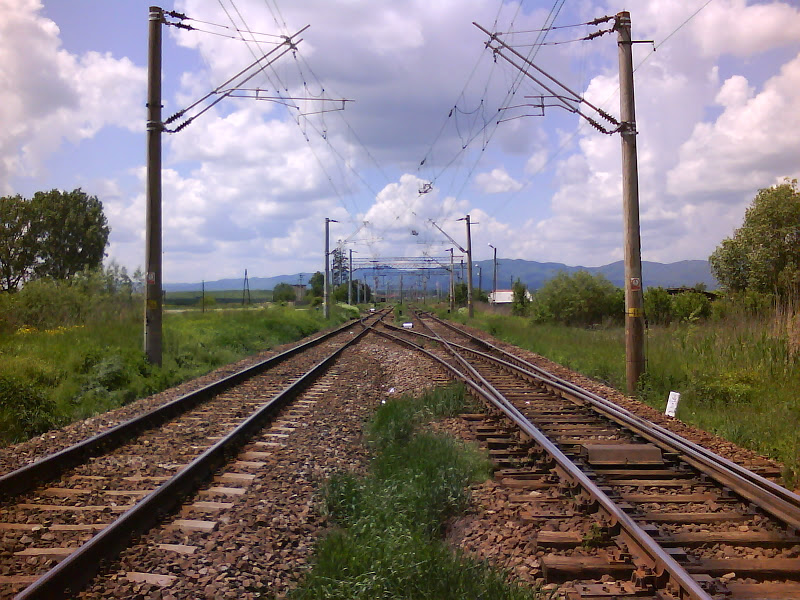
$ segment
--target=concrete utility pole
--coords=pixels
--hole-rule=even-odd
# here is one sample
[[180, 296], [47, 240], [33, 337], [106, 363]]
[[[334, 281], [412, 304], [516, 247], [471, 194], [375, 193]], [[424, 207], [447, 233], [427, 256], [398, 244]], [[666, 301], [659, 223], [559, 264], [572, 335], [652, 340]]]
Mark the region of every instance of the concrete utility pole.
[[403, 276], [404, 275], [400, 274], [399, 285], [399, 303], [402, 304], [403, 302]]
[[161, 204], [161, 134], [162, 130], [161, 109], [161, 61], [162, 43], [161, 28], [164, 18], [162, 9], [152, 5], [149, 10], [147, 118], [147, 143], [146, 156], [147, 164], [146, 213], [145, 304], [144, 327], [144, 348], [149, 363], [162, 366], [162, 271]]
[[474, 318], [473, 293], [473, 266], [472, 259], [471, 236], [471, 231], [470, 216], [468, 213], [465, 218], [466, 222], [467, 240], [468, 285], [467, 290], [468, 315], [470, 318]]
[[454, 264], [453, 253], [455, 249], [451, 248], [447, 250], [451, 254], [450, 259], [450, 270], [449, 293], [449, 303], [450, 313], [454, 312], [455, 305], [454, 292]]
[[352, 306], [352, 275], [353, 271], [352, 266], [352, 258], [353, 250], [349, 248], [349, 258], [348, 281], [348, 304]]
[[327, 319], [330, 317], [330, 281], [329, 238], [329, 223], [338, 221], [326, 217], [325, 222], [325, 263], [324, 286], [324, 318]]
[[494, 252], [493, 261], [493, 276], [492, 295], [492, 299], [493, 303], [496, 299], [497, 283], [497, 248], [491, 244], [487, 244], [492, 248]]
[[618, 48], [620, 79], [620, 114], [622, 123], [621, 131], [624, 240], [625, 301], [626, 377], [628, 393], [635, 393], [640, 376], [644, 371], [644, 320], [639, 219], [638, 176], [632, 49], [630, 12], [622, 11], [615, 16], [615, 28], [618, 34]]

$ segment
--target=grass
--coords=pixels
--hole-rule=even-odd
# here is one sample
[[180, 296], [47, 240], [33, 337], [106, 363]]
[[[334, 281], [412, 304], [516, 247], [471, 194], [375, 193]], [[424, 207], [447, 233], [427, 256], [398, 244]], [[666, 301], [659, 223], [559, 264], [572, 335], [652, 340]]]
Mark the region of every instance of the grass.
[[158, 368], [147, 363], [142, 350], [142, 326], [140, 310], [122, 310], [115, 318], [87, 319], [80, 325], [39, 328], [23, 326], [13, 330], [0, 330], [0, 442], [11, 443], [21, 441], [48, 429], [118, 407], [259, 351], [302, 338], [322, 328], [343, 322], [346, 318], [344, 311], [334, 310], [332, 319], [326, 323], [319, 311], [301, 310], [278, 306], [247, 311], [238, 310], [165, 314], [163, 365]]
[[[792, 328], [781, 325], [774, 315], [751, 316], [732, 314], [722, 319], [652, 328], [647, 331], [646, 348], [647, 370], [640, 383], [638, 398], [663, 412], [670, 391], [681, 392], [681, 401], [677, 415], [681, 420], [717, 434], [730, 441], [781, 461], [785, 465], [784, 484], [795, 487], [800, 479], [800, 395], [800, 361]], [[624, 333], [623, 328], [589, 329], [548, 324], [535, 324], [525, 318], [478, 313], [470, 322], [462, 314], [449, 317], [482, 329], [503, 340], [533, 351], [574, 370], [604, 382], [618, 390], [625, 390]]]
[[490, 463], [475, 447], [462, 444], [450, 437], [421, 431], [420, 426], [432, 418], [457, 414], [465, 409], [464, 389], [459, 386], [431, 391], [418, 398], [403, 397], [392, 400], [381, 406], [367, 428], [367, 438], [374, 454], [369, 476], [361, 477], [348, 473], [337, 474], [327, 482], [324, 492], [324, 508], [337, 526], [317, 547], [311, 571], [292, 597], [296, 599], [432, 599], [441, 600], [471, 598], [519, 600], [536, 598], [538, 592], [506, 582], [505, 576], [483, 563], [453, 552], [440, 537], [446, 521], [465, 511], [469, 498], [467, 486], [490, 476]]
[[254, 290], [250, 291], [249, 296], [244, 292], [245, 301], [243, 304], [243, 290], [207, 290], [204, 294], [200, 291], [176, 291], [166, 292], [164, 301], [165, 307], [176, 308], [202, 308], [204, 296], [206, 310], [217, 308], [237, 308], [272, 301], [272, 290]]

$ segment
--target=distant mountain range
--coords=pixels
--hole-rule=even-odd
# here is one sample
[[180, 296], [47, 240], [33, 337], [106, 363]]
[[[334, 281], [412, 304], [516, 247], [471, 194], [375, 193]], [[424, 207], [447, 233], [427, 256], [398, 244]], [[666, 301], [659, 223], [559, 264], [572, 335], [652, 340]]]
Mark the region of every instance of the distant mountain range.
[[[598, 267], [569, 266], [559, 263], [542, 263], [517, 259], [498, 259], [497, 289], [510, 289], [512, 281], [518, 278], [530, 288], [534, 290], [561, 271], [572, 273], [583, 270], [593, 274], [600, 273], [616, 285], [622, 287], [624, 276], [624, 263], [620, 261]], [[646, 261], [642, 263], [643, 283], [645, 287], [669, 287], [692, 286], [699, 283], [705, 284], [710, 291], [716, 289], [719, 284], [713, 276], [708, 261], [700, 260], [687, 260], [666, 264]], [[383, 268], [378, 272], [362, 269], [356, 271], [355, 276], [361, 280], [365, 275], [369, 284], [373, 285], [373, 277], [379, 273], [382, 288], [386, 282], [393, 288], [398, 287], [401, 274], [405, 277], [405, 287], [412, 287], [417, 280], [419, 271], [403, 272], [389, 268]], [[249, 277], [249, 289], [272, 289], [279, 283], [295, 284], [308, 282], [313, 272], [269, 277]], [[477, 261], [473, 273], [474, 285], [489, 291], [492, 287], [492, 260]], [[205, 289], [211, 291], [243, 289], [243, 278], [205, 281]], [[428, 288], [435, 291], [437, 282], [442, 289], [446, 289], [448, 277], [443, 270], [430, 273]], [[165, 291], [200, 291], [202, 284], [198, 283], [164, 283]], [[462, 270], [456, 265], [456, 273], [459, 278]]]

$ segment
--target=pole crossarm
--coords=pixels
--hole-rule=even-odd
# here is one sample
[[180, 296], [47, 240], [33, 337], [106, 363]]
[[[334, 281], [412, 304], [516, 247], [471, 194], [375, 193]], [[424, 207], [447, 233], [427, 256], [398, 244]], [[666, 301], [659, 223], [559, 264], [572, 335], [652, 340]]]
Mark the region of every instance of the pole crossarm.
[[[602, 109], [596, 106], [546, 72], [501, 39], [497, 33], [492, 33], [474, 21], [475, 26], [489, 36], [490, 40], [486, 43], [486, 47], [492, 50], [494, 54], [498, 55], [548, 92], [550, 97], [560, 102], [557, 106], [580, 116], [601, 132], [609, 134], [615, 133], [619, 129], [609, 130], [602, 126], [594, 119], [583, 112], [576, 106], [570, 103], [584, 104], [593, 110], [603, 118], [619, 128], [620, 124], [618, 120]], [[551, 81], [565, 92], [560, 93], [531, 73], [528, 68], [534, 69]], [[524, 63], [524, 67], [505, 54], [504, 50], [512, 54]], [[544, 113], [544, 104], [541, 109]]]
[[[168, 118], [162, 126], [164, 131], [170, 133], [176, 133], [187, 127], [190, 123], [237, 90], [242, 89], [242, 86], [286, 54], [296, 49], [302, 39], [294, 39], [311, 26], [307, 25], [291, 36], [284, 36], [284, 41], [266, 53], [210, 92], [186, 108], [179, 111]], [[190, 117], [173, 129], [169, 129], [163, 126], [171, 123], [183, 117], [190, 111], [200, 105], [213, 96], [219, 96], [196, 114]], [[245, 78], [234, 84], [241, 77]]]
[[446, 236], [448, 240], [452, 243], [458, 248], [460, 252], [465, 253], [468, 251], [464, 248], [454, 239], [446, 232], [434, 221], [432, 219], [428, 219], [429, 222], [445, 236]]
[[[354, 270], [383, 270], [392, 269], [398, 271], [425, 270], [438, 270], [443, 268], [449, 270], [444, 261], [450, 261], [450, 255], [443, 257], [424, 256], [422, 257], [386, 257], [378, 259], [361, 258], [353, 257], [353, 266]], [[464, 258], [457, 255], [456, 258]]]

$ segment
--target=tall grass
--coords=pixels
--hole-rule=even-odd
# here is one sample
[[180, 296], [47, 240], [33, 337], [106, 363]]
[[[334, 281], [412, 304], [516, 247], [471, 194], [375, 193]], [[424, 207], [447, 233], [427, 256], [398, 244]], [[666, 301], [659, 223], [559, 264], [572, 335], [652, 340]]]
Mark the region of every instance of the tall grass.
[[0, 443], [12, 443], [26, 439], [43, 431], [123, 405], [259, 351], [306, 336], [320, 329], [346, 320], [345, 312], [334, 310], [331, 321], [325, 321], [319, 311], [274, 307], [245, 311], [240, 310], [165, 314], [163, 365], [158, 367], [148, 364], [142, 351], [142, 302], [134, 295], [116, 290], [103, 290], [83, 282], [80, 289], [71, 284], [33, 283], [14, 296], [0, 294]]
[[[742, 311], [733, 311], [716, 320], [652, 327], [647, 331], [646, 344], [647, 369], [639, 385], [638, 398], [662, 411], [670, 390], [683, 394], [677, 415], [682, 420], [717, 434], [726, 439], [779, 460], [786, 465], [784, 480], [787, 485], [795, 485], [800, 475], [800, 360], [797, 348], [797, 317], [771, 312], [755, 315]], [[548, 324], [534, 324], [529, 319], [480, 313], [468, 323], [511, 343], [530, 350], [620, 390], [625, 390], [624, 330], [620, 328], [587, 329]], [[462, 314], [451, 318], [467, 323]]]
[[311, 572], [293, 596], [297, 599], [399, 599], [412, 598], [441, 600], [471, 598], [520, 600], [537, 597], [535, 592], [506, 582], [503, 576], [482, 563], [452, 552], [440, 538], [445, 521], [465, 510], [468, 501], [467, 484], [487, 478], [490, 471], [489, 462], [473, 447], [464, 445], [449, 437], [421, 432], [418, 425], [435, 416], [456, 414], [465, 408], [463, 387], [432, 391], [420, 398], [401, 397], [381, 406], [367, 428], [367, 436], [374, 453], [370, 476], [362, 478], [348, 473], [340, 473], [329, 480], [324, 492], [324, 508], [338, 526], [318, 544]]

